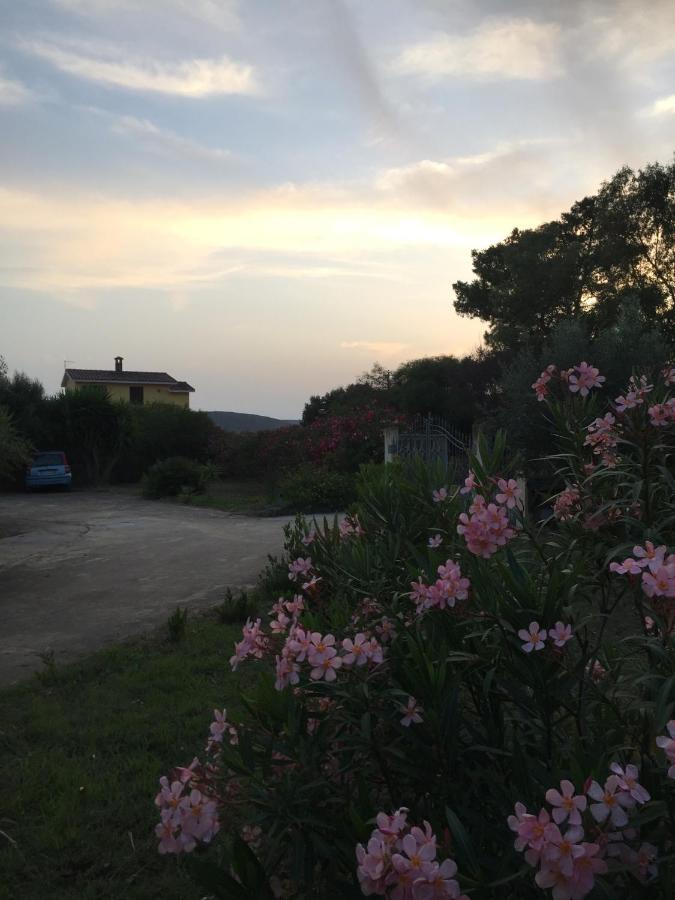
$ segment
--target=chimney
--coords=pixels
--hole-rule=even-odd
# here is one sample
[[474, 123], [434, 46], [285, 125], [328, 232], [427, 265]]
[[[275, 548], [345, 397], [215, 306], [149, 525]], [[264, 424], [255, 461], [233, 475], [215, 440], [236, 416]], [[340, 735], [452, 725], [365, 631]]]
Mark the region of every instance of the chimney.
[[118, 372], [122, 372], [123, 370], [123, 357], [119, 356], [115, 356], [115, 371]]

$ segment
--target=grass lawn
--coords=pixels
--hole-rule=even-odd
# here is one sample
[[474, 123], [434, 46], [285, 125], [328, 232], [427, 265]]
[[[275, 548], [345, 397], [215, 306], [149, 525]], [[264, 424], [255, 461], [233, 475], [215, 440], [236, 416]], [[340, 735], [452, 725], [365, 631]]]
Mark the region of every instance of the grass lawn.
[[273, 499], [268, 488], [256, 481], [220, 480], [208, 484], [205, 494], [190, 495], [187, 501], [190, 505], [224, 510], [229, 512], [256, 515], [266, 512], [273, 504]]
[[240, 626], [220, 624], [213, 616], [189, 619], [186, 639], [177, 645], [157, 636], [103, 650], [83, 662], [47, 670], [39, 676], [0, 693], [0, 898], [31, 900], [51, 898], [125, 898], [169, 898], [197, 900], [205, 893], [194, 887], [176, 860], [158, 856], [153, 829], [158, 819], [153, 802], [159, 777], [175, 765], [187, 764], [203, 750], [213, 707], [237, 709], [241, 676], [230, 673], [228, 662], [233, 640], [240, 635]]

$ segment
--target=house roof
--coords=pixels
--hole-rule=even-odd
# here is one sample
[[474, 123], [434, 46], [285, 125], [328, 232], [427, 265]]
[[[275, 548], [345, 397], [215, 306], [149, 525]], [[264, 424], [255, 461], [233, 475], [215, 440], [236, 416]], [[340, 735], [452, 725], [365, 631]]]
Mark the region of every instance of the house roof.
[[165, 385], [172, 393], [194, 392], [194, 388], [185, 381], [178, 381], [165, 372], [151, 372], [79, 369], [66, 368], [62, 383], [64, 387], [67, 376], [77, 383], [100, 384], [109, 384], [113, 383], [137, 385]]

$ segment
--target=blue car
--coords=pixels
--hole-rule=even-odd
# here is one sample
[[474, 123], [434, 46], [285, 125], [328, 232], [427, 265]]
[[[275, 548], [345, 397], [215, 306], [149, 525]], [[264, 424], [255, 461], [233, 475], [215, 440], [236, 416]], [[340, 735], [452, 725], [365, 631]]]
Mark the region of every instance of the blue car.
[[30, 464], [26, 469], [25, 482], [26, 489], [30, 490], [38, 487], [59, 486], [67, 489], [71, 488], [72, 474], [65, 453], [61, 451], [45, 451], [35, 454]]

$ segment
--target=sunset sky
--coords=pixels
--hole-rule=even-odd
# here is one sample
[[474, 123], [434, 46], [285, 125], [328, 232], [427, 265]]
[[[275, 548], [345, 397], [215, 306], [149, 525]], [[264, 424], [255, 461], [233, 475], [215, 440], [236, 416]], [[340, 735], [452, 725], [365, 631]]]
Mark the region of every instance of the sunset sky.
[[485, 324], [455, 316], [450, 283], [470, 275], [470, 250], [499, 240], [515, 226], [531, 226], [556, 215], [622, 166], [670, 160], [675, 146], [675, 2], [602, 0], [239, 0], [0, 0], [0, 351], [10, 366], [40, 378], [50, 393], [58, 388], [65, 360], [81, 368], [111, 368], [118, 353], [130, 369], [165, 370], [197, 387], [192, 406], [297, 418], [308, 396], [350, 381], [377, 360], [388, 367], [422, 355], [469, 352], [479, 343]]

